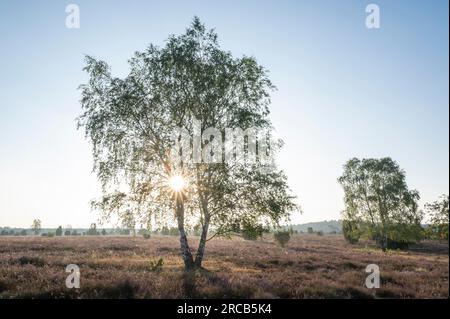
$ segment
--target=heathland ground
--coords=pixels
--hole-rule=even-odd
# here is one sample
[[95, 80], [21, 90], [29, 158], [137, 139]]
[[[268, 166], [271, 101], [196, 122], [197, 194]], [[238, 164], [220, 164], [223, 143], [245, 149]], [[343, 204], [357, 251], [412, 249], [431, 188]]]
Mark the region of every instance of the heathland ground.
[[[0, 237], [0, 298], [449, 298], [449, 274], [448, 243], [425, 241], [407, 251], [389, 251], [385, 253], [374, 247], [372, 242], [363, 242], [356, 245], [347, 244], [341, 235], [323, 235], [299, 234], [293, 236], [284, 249], [277, 245], [271, 236], [255, 241], [250, 241], [237, 237], [230, 239], [213, 239], [208, 243], [202, 270], [191, 276], [185, 275], [179, 252], [178, 238], [169, 236], [153, 236], [149, 239], [124, 236], [90, 236], [45, 238], [28, 236]], [[367, 264], [376, 264], [380, 267], [381, 285], [378, 289], [365, 288], [366, 270]], [[67, 289], [65, 283], [68, 274], [64, 270], [69, 263], [79, 265], [81, 276], [80, 289]], [[197, 238], [190, 238], [194, 247]]]

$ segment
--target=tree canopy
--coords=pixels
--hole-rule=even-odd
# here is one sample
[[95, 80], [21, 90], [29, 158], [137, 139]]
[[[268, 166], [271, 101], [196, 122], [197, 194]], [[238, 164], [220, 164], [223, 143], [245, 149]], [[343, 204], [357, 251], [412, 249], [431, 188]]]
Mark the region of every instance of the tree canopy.
[[[282, 142], [273, 138], [269, 116], [270, 93], [274, 88], [265, 69], [252, 57], [234, 58], [231, 53], [220, 49], [215, 30], [207, 30], [197, 17], [183, 35], [170, 35], [163, 48], [151, 44], [144, 52], [138, 52], [129, 60], [130, 72], [125, 78], [113, 77], [106, 62], [87, 56], [85, 69], [90, 80], [81, 86], [82, 94], [81, 101], [83, 112], [78, 119], [78, 124], [85, 132], [93, 147], [94, 169], [102, 184], [104, 196], [93, 203], [93, 207], [100, 210], [104, 219], [108, 219], [113, 215], [125, 220], [147, 225], [160, 226], [175, 220], [179, 228], [182, 254], [187, 267], [194, 263], [186, 237], [186, 228], [199, 224], [203, 227], [195, 264], [200, 266], [210, 224], [215, 235], [224, 235], [235, 229], [236, 224], [277, 224], [289, 217], [290, 212], [298, 208], [290, 192], [285, 174], [272, 162], [270, 166], [258, 159], [254, 161], [240, 160], [237, 150], [231, 152], [232, 161], [226, 161], [221, 151], [226, 145], [222, 133], [228, 129], [255, 129], [268, 133], [258, 140], [248, 135], [244, 143], [247, 156], [251, 145], [256, 144], [260, 152], [273, 155]], [[195, 144], [196, 129], [200, 132], [200, 146], [203, 150], [201, 160], [193, 160], [196, 155], [177, 148], [181, 143], [178, 134], [180, 127], [192, 137], [186, 144]], [[173, 175], [183, 176], [186, 185], [181, 192], [174, 192], [168, 182]], [[183, 156], [185, 161], [174, 160], [174, 154]], [[264, 139], [271, 142], [270, 147], [263, 149]], [[217, 160], [213, 164], [206, 160], [210, 156]], [[211, 128], [220, 133], [213, 135]]]
[[34, 231], [35, 235], [38, 235], [40, 230], [41, 230], [41, 224], [42, 224], [40, 219], [34, 219], [32, 224], [31, 227]]
[[343, 227], [344, 233], [349, 241], [354, 241], [363, 236], [376, 239], [384, 250], [391, 244], [400, 243], [408, 243], [420, 239], [422, 214], [418, 207], [419, 193], [415, 190], [409, 190], [406, 181], [405, 173], [392, 158], [370, 159], [361, 159], [353, 158], [344, 165], [344, 173], [338, 180], [344, 191], [345, 210], [343, 214], [344, 223]]
[[449, 195], [441, 195], [438, 200], [431, 203], [425, 204], [425, 209], [431, 218], [430, 222], [429, 233], [430, 237], [434, 239], [447, 240], [449, 239]]

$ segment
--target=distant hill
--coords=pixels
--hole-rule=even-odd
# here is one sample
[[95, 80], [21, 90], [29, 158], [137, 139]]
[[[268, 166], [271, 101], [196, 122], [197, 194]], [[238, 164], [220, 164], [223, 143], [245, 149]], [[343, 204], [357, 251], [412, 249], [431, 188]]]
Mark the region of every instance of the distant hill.
[[311, 222], [309, 223], [293, 225], [292, 226], [293, 229], [298, 231], [299, 232], [304, 232], [306, 233], [308, 228], [311, 227], [313, 228], [313, 231], [322, 231], [323, 233], [342, 232], [342, 221], [340, 220], [331, 220], [329, 221]]

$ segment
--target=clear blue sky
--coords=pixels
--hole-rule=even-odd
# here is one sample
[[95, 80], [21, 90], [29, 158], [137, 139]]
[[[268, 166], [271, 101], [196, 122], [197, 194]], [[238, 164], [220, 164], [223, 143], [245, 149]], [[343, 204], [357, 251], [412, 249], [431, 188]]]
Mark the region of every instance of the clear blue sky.
[[[342, 192], [336, 180], [341, 173], [344, 162], [352, 157], [392, 157], [406, 170], [408, 185], [421, 191], [422, 202], [434, 200], [441, 194], [449, 192], [449, 180], [448, 1], [415, 1], [407, 0], [385, 1], [177, 1], [34, 1], [0, 0], [0, 226], [30, 226], [33, 218], [42, 218], [44, 228], [70, 224], [76, 227], [87, 226], [98, 218], [90, 211], [88, 202], [100, 193], [92, 168], [90, 145], [76, 129], [75, 119], [80, 113], [78, 86], [87, 80], [82, 70], [84, 53], [110, 62], [114, 74], [120, 76], [127, 73], [127, 60], [137, 50], [143, 50], [150, 43], [162, 45], [169, 34], [181, 34], [196, 14], [209, 27], [215, 27], [223, 48], [231, 51], [236, 55], [252, 55], [270, 71], [271, 78], [279, 90], [273, 94], [272, 119], [279, 134], [286, 142], [278, 163], [287, 172], [292, 188], [304, 210], [304, 214], [292, 216], [295, 223], [338, 218], [343, 207]], [[381, 13], [381, 29], [365, 28], [365, 6], [372, 2], [379, 5]], [[65, 6], [70, 3], [78, 4], [81, 11], [81, 29], [67, 29]]]

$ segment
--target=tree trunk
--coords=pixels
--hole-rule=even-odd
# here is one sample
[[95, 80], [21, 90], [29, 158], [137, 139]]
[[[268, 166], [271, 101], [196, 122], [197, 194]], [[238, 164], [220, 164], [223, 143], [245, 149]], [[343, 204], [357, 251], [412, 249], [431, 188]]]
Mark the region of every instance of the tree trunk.
[[388, 247], [388, 241], [387, 236], [388, 235], [384, 234], [382, 236], [382, 242], [381, 246], [383, 247], [381, 247], [383, 252], [386, 252]]
[[209, 226], [210, 218], [209, 214], [205, 214], [205, 219], [204, 224], [202, 228], [202, 231], [198, 248], [195, 259], [195, 267], [200, 269], [203, 258], [206, 242], [207, 235]]
[[182, 198], [182, 194], [176, 194], [177, 197], [176, 202], [176, 215], [178, 224], [178, 228], [180, 235], [180, 244], [181, 254], [185, 265], [185, 269], [188, 270], [192, 269], [194, 267], [194, 263], [190, 248], [189, 247], [187, 238], [186, 233], [184, 227], [184, 203]]

